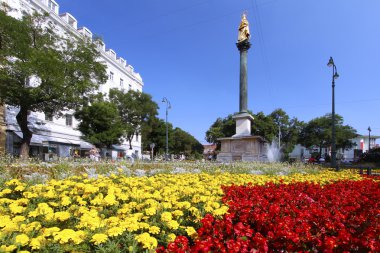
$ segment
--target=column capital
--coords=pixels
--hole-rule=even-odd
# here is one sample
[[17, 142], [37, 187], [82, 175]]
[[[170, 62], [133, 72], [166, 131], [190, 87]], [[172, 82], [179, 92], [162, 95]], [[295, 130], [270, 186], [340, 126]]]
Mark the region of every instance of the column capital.
[[251, 44], [247, 38], [246, 40], [236, 43], [237, 46], [239, 51], [248, 51], [248, 50], [251, 46]]

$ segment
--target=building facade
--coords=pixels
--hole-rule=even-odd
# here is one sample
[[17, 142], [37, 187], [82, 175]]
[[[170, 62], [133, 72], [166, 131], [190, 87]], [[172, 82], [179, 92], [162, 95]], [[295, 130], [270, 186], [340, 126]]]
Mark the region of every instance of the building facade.
[[[340, 156], [340, 159], [349, 162], [353, 162], [357, 160], [362, 153], [368, 152], [369, 148], [374, 148], [380, 146], [375, 141], [380, 138], [380, 136], [367, 136], [363, 135], [359, 135], [350, 141], [354, 142], [354, 146], [350, 149], [344, 150], [340, 150], [342, 149], [337, 150], [337, 155]], [[309, 159], [314, 153], [319, 153], [319, 149], [317, 147], [313, 149], [308, 149], [299, 144], [297, 144], [289, 155], [289, 157], [298, 160], [305, 160]], [[322, 148], [322, 158], [326, 154], [331, 155], [331, 151], [330, 148]]]
[[[59, 13], [59, 4], [53, 0], [0, 0], [1, 3], [4, 3], [11, 8], [7, 8], [8, 14], [16, 18], [21, 18], [24, 12], [31, 14], [35, 12], [49, 14], [48, 21], [53, 23], [58, 34], [66, 36], [70, 34], [90, 40], [95, 43], [100, 53], [99, 61], [105, 64], [107, 69], [108, 79], [106, 83], [100, 86], [99, 91], [108, 95], [110, 88], [116, 88], [126, 90], [142, 91], [143, 87], [143, 82], [141, 77], [125, 59], [117, 55], [115, 51], [107, 47], [103, 40], [95, 37], [90, 29], [84, 26], [79, 27], [78, 22], [74, 16], [69, 13]], [[81, 139], [82, 134], [76, 129], [79, 123], [73, 116], [74, 111], [66, 111], [63, 118], [55, 118], [50, 115], [38, 112], [31, 112], [28, 119], [30, 129], [33, 133], [31, 144], [31, 155], [40, 156], [45, 156], [49, 154], [54, 157], [67, 157], [72, 155], [73, 151], [86, 155], [86, 153], [93, 145]], [[19, 151], [22, 134], [15, 118], [18, 112], [18, 108], [8, 107], [5, 111], [5, 118], [7, 134], [6, 139], [6, 149], [8, 153], [18, 155]], [[104, 150], [104, 153], [115, 158], [127, 155], [141, 156], [141, 137], [138, 135], [133, 138], [132, 146], [133, 150], [129, 150], [129, 146], [126, 142], [121, 145], [114, 146], [113, 150]]]
[[5, 116], [5, 108], [3, 104], [0, 104], [0, 155], [4, 153], [5, 152], [6, 138], [6, 126], [5, 119], [4, 114]]

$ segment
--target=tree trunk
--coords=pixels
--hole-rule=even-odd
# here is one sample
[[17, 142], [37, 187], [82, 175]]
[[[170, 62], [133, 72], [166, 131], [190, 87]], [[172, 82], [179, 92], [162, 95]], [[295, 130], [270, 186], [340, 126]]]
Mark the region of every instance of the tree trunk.
[[32, 136], [33, 133], [29, 130], [28, 125], [28, 111], [26, 107], [21, 106], [19, 112], [16, 117], [19, 126], [23, 134], [20, 151], [20, 158], [24, 160], [28, 158], [29, 158], [29, 154], [30, 144]]
[[129, 143], [130, 148], [128, 149], [132, 150], [133, 148], [132, 149], [132, 144], [131, 144], [133, 139], [133, 135], [129, 137], [127, 137], [127, 139]]

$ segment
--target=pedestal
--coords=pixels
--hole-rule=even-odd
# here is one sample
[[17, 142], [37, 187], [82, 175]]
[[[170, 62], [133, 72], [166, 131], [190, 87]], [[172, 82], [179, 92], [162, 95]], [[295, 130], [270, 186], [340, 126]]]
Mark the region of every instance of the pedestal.
[[231, 137], [234, 137], [251, 136], [251, 120], [252, 122], [254, 118], [249, 114], [247, 113], [240, 113], [232, 117], [235, 119], [236, 123], [236, 134]]
[[221, 143], [221, 152], [217, 156], [217, 161], [221, 162], [244, 161], [266, 161], [267, 159], [265, 152], [265, 140], [260, 136], [239, 136], [241, 137], [236, 137], [222, 138], [218, 139]]

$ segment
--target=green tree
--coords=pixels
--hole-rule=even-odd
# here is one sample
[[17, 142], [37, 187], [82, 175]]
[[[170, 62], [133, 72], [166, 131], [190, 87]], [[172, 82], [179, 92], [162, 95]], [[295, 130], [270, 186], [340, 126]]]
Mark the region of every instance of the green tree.
[[[234, 115], [231, 114], [224, 118], [219, 118], [211, 125], [209, 129], [206, 133], [206, 142], [217, 144], [218, 149], [220, 149], [220, 142], [216, 139], [226, 137], [230, 137], [236, 133], [236, 124], [233, 118]], [[263, 136], [266, 140], [271, 141], [275, 136], [275, 125], [272, 119], [261, 112], [257, 113], [256, 115], [251, 112], [248, 112], [254, 117], [254, 121], [251, 124], [251, 131], [252, 135], [256, 135]]]
[[100, 148], [104, 147], [111, 148], [112, 144], [121, 144], [122, 138], [124, 131], [123, 125], [116, 105], [110, 102], [105, 101], [101, 100], [96, 100], [98, 101], [93, 101], [88, 105], [83, 106], [81, 109], [76, 111], [74, 115], [80, 122], [78, 128], [82, 133], [85, 139], [94, 144]]
[[[200, 143], [190, 134], [177, 127], [173, 129], [172, 124], [168, 122], [168, 135], [169, 153], [174, 154], [184, 154], [188, 158], [198, 158], [202, 155], [203, 151], [203, 145]], [[164, 120], [155, 118], [149, 121], [150, 127], [143, 129], [142, 134], [143, 149], [151, 151], [150, 144], [152, 143], [156, 144], [154, 149], [155, 155], [160, 154], [165, 154], [166, 150], [166, 124]]]
[[[298, 121], [297, 118], [290, 118], [284, 110], [280, 109], [276, 109], [271, 114], [265, 115], [262, 111], [255, 114], [248, 112], [255, 118], [251, 124], [251, 134], [264, 137], [269, 142], [278, 141], [279, 129], [281, 133], [281, 150], [284, 154], [284, 157], [287, 158], [288, 154], [292, 151], [297, 142], [299, 134], [303, 125], [303, 122]], [[220, 149], [220, 142], [216, 139], [224, 137], [232, 137], [235, 133], [236, 124], [232, 114], [231, 114], [224, 118], [219, 118], [214, 122], [206, 133], [206, 142], [217, 144], [217, 149]]]
[[230, 137], [235, 134], [236, 129], [235, 125], [235, 121], [232, 114], [231, 114], [224, 118], [217, 118], [217, 120], [210, 126], [209, 130], [207, 130], [206, 134], [206, 138], [205, 138], [207, 142], [217, 144], [217, 148], [220, 149], [220, 141], [216, 140], [219, 138], [228, 137]]
[[[300, 133], [299, 139], [299, 143], [307, 148], [318, 147], [320, 157], [322, 154], [322, 148], [327, 148], [331, 146], [332, 142], [332, 118], [331, 114], [327, 114], [324, 116], [315, 118], [311, 120], [306, 124], [305, 124]], [[343, 125], [343, 117], [339, 115], [335, 115], [336, 142], [336, 149], [348, 149], [352, 148], [354, 143], [350, 140], [357, 136], [356, 130], [348, 125]]]
[[276, 138], [277, 134], [276, 130], [276, 126], [272, 118], [266, 115], [262, 112], [260, 112], [256, 114], [255, 113], [253, 122], [251, 124], [251, 131], [252, 135], [262, 136], [263, 137], [269, 142], [271, 142]]
[[28, 158], [30, 142], [33, 134], [28, 125], [28, 111], [47, 112], [58, 115], [64, 110], [76, 108], [84, 97], [98, 87], [98, 83], [104, 83], [107, 77], [104, 65], [96, 61], [99, 54], [92, 43], [73, 36], [60, 36], [54, 32], [54, 27], [47, 22], [47, 16], [26, 15], [20, 20], [7, 16], [5, 12], [0, 11], [0, 101], [8, 105], [18, 107], [19, 111], [16, 117], [19, 126], [23, 134], [20, 153], [22, 158]]
[[171, 147], [172, 153], [177, 154], [184, 154], [186, 157], [191, 158], [199, 158], [202, 156], [203, 152], [203, 145], [190, 134], [187, 132], [177, 127], [171, 132]]
[[298, 138], [304, 124], [305, 123], [298, 121], [297, 117], [291, 119], [284, 110], [280, 109], [275, 109], [269, 116], [273, 121], [276, 127], [274, 132], [277, 132], [277, 141], [280, 137], [281, 146], [281, 150], [284, 155], [284, 158], [287, 159], [288, 155], [294, 148], [294, 147], [298, 142]]
[[[165, 153], [166, 143], [166, 125], [164, 120], [154, 117], [148, 121], [149, 127], [146, 127], [142, 129], [142, 144], [143, 150], [151, 150], [150, 145], [150, 144], [154, 143], [155, 145], [154, 151], [155, 155], [158, 154], [163, 154]], [[171, 136], [172, 128], [173, 130], [172, 124], [168, 123], [168, 129], [169, 137]], [[168, 142], [171, 143], [171, 140]]]
[[152, 99], [151, 95], [138, 91], [130, 90], [126, 92], [122, 90], [115, 89], [111, 89], [109, 95], [111, 102], [117, 106], [121, 120], [122, 120], [124, 129], [124, 137], [129, 143], [131, 150], [133, 137], [137, 134], [141, 134], [142, 129], [150, 127], [148, 123], [151, 119], [157, 115], [158, 105]]

